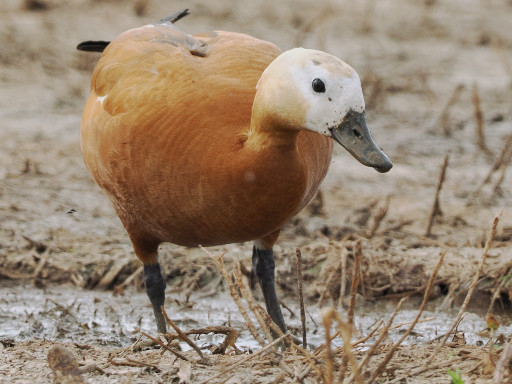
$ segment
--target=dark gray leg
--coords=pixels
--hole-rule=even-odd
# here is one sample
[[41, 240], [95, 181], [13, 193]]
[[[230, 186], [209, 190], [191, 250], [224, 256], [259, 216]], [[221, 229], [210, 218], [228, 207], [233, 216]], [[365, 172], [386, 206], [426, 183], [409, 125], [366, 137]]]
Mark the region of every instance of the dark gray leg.
[[285, 334], [287, 330], [284, 320], [279, 302], [277, 298], [275, 287], [275, 263], [272, 249], [268, 250], [260, 249], [253, 247], [252, 263], [253, 265], [253, 277], [256, 277], [260, 284], [263, 294], [268, 314]]
[[166, 322], [160, 307], [164, 305], [166, 282], [161, 272], [159, 263], [155, 264], [144, 265], [144, 280], [147, 294], [152, 304], [157, 326], [158, 332], [162, 333], [166, 333]]

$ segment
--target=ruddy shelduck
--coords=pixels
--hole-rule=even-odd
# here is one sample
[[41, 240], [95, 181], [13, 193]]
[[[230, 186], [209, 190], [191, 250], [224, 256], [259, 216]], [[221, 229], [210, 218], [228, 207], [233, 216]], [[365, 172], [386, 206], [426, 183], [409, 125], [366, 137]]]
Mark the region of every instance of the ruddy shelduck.
[[189, 35], [176, 28], [172, 23], [188, 13], [184, 10], [156, 23], [127, 31], [111, 42], [83, 42], [78, 49], [104, 51], [92, 75], [91, 93], [84, 109], [81, 126], [81, 147], [87, 168], [111, 201], [130, 237], [137, 257], [143, 262], [145, 287], [155, 314], [158, 332], [166, 333], [166, 326], [161, 307], [164, 303], [166, 283], [158, 262], [158, 245], [163, 242], [189, 246], [209, 246], [254, 240], [252, 260], [254, 274], [261, 286], [268, 312], [276, 324], [285, 332], [286, 327], [275, 291], [273, 246], [283, 225], [304, 208], [314, 195], [327, 172], [332, 157], [332, 139], [342, 145], [360, 162], [381, 172], [388, 172], [392, 167], [391, 161], [373, 141], [365, 120], [365, 105], [359, 77], [349, 65], [332, 55], [315, 50], [298, 48], [283, 52], [273, 44], [244, 34], [228, 32]]

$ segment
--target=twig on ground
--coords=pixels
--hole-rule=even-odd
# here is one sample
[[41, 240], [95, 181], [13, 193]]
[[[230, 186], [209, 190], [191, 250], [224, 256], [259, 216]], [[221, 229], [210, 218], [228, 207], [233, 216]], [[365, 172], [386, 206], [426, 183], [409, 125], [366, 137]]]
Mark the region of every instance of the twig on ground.
[[493, 221], [485, 246], [480, 262], [464, 301], [454, 322], [449, 330], [446, 334], [442, 341], [435, 350], [430, 357], [426, 363], [427, 366], [434, 358], [440, 350], [445, 344], [449, 336], [453, 331], [458, 324], [469, 303], [469, 302], [478, 283], [480, 275], [481, 275], [486, 257], [494, 237], [496, 229], [503, 211], [496, 215]]
[[352, 343], [352, 348], [367, 341], [369, 339], [374, 335], [383, 323], [383, 320], [380, 320], [374, 328], [368, 335], [363, 338]]
[[204, 356], [198, 346], [189, 339], [185, 333], [181, 331], [177, 325], [169, 318], [165, 310], [164, 306], [160, 306], [163, 314], [166, 321], [177, 333], [180, 339], [185, 342], [196, 351], [203, 362], [207, 362]]
[[300, 310], [300, 314], [302, 327], [302, 331], [303, 347], [307, 349], [307, 343], [306, 322], [304, 305], [303, 290], [303, 284], [301, 268], [302, 268], [301, 257], [301, 252], [298, 247], [296, 250], [296, 259], [297, 263], [296, 265], [298, 285], [299, 298]]
[[105, 274], [101, 279], [96, 286], [96, 288], [101, 289], [107, 289], [112, 283], [117, 276], [125, 266], [131, 262], [130, 258], [127, 257], [116, 261], [114, 263]]
[[424, 297], [417, 314], [414, 320], [406, 331], [399, 340], [395, 343], [391, 349], [386, 355], [384, 359], [378, 367], [372, 374], [369, 380], [370, 383], [374, 381], [380, 374], [384, 368], [393, 356], [396, 350], [409, 335], [417, 323], [422, 314], [427, 302], [436, 276], [441, 266], [447, 251], [443, 251], [440, 256], [439, 260], [433, 271], [428, 283], [427, 287], [425, 291]]
[[143, 265], [142, 265], [134, 271], [125, 281], [120, 284], [116, 286], [115, 286], [113, 290], [115, 294], [122, 294], [125, 288], [138, 276], [143, 273]]
[[138, 360], [129, 358], [125, 358], [125, 360], [114, 360], [113, 358], [109, 358], [108, 361], [111, 364], [115, 366], [121, 366], [142, 367], [149, 367], [154, 369], [160, 371], [160, 370], [157, 365], [143, 362]]
[[295, 318], [296, 316], [295, 312], [283, 301], [280, 299], [278, 299], [279, 302], [281, 306], [289, 312], [291, 318]]
[[[224, 354], [228, 346], [232, 346], [235, 350], [235, 351], [240, 352], [240, 350], [236, 347], [235, 343], [240, 334], [236, 329], [231, 327], [225, 326], [209, 326], [201, 328], [188, 330], [184, 335], [205, 335], [210, 333], [227, 335], [222, 344], [213, 349], [212, 354]], [[176, 334], [171, 334], [166, 334], [166, 338], [173, 340], [180, 337]]]
[[175, 350], [166, 345], [161, 341], [156, 338], [137, 328], [135, 328], [135, 331], [140, 333], [151, 340], [152, 341], [159, 345], [166, 350], [170, 352], [179, 358], [186, 361], [190, 361], [189, 360], [186, 356]]
[[[396, 329], [401, 327], [405, 325], [411, 324], [411, 323], [415, 320], [411, 321], [404, 322], [400, 324], [394, 326], [389, 329], [393, 330], [391, 329]], [[431, 317], [433, 318], [430, 318], [419, 320], [415, 323], [422, 323], [435, 320], [437, 318]]]
[[393, 321], [401, 307], [406, 298], [402, 298], [398, 303], [392, 315], [384, 328], [380, 333], [379, 337], [366, 353], [362, 360], [360, 362], [357, 368], [358, 372], [362, 372], [363, 369], [367, 364], [369, 360], [376, 350], [382, 341], [387, 335]]
[[208, 384], [213, 380], [228, 373], [240, 365], [260, 355], [277, 345], [286, 338], [289, 338], [292, 343], [291, 336], [290, 334], [285, 334], [272, 342], [266, 345], [260, 350], [256, 352], [241, 359], [235, 363], [229, 366], [222, 369], [216, 374], [199, 383], [200, 384]]
[[427, 228], [425, 236], [427, 237], [431, 235], [431, 230], [434, 220], [437, 215], [442, 215], [442, 212], [440, 208], [439, 196], [443, 183], [445, 179], [446, 169], [448, 165], [449, 155], [446, 155], [442, 166], [441, 171], [436, 189], [435, 197], [432, 209], [430, 214]]

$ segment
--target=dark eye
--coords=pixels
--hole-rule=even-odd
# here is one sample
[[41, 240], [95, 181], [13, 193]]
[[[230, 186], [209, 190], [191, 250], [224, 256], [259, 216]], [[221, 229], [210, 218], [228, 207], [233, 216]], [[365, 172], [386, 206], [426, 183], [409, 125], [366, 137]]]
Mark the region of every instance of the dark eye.
[[326, 89], [325, 86], [324, 82], [320, 79], [319, 78], [315, 78], [312, 83], [312, 87], [315, 92], [320, 93], [324, 93]]

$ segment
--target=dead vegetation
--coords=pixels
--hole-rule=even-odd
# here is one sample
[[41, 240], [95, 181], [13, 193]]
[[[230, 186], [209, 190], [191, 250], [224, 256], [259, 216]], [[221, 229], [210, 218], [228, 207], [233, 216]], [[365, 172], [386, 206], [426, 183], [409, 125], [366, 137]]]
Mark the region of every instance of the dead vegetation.
[[[490, 338], [490, 347], [477, 347], [466, 345], [464, 336], [457, 328], [479, 281], [500, 219], [501, 214], [496, 216], [489, 231], [485, 247], [463, 304], [449, 330], [435, 343], [415, 347], [415, 354], [408, 357], [427, 359], [420, 367], [406, 365], [400, 368], [400, 361], [409, 356], [402, 344], [409, 336], [422, 315], [447, 252], [442, 252], [437, 263], [431, 273], [416, 316], [412, 321], [391, 327], [394, 319], [406, 298], [399, 301], [393, 313], [386, 322], [379, 321], [368, 334], [360, 340], [354, 341], [355, 324], [353, 315], [360, 282], [358, 278], [352, 279], [348, 312], [345, 320], [336, 307], [324, 307], [322, 317], [325, 334], [325, 343], [310, 350], [297, 345], [290, 334], [283, 335], [279, 329], [254, 301], [241, 277], [240, 263], [234, 264], [232, 274], [228, 273], [223, 263], [224, 253], [217, 256], [208, 255], [216, 260], [228, 286], [253, 335], [262, 345], [257, 352], [247, 354], [237, 348], [235, 343], [239, 334], [235, 329], [227, 327], [212, 327], [182, 332], [165, 313], [166, 319], [176, 332], [165, 335], [165, 343], [157, 337], [143, 332], [140, 333], [162, 347], [161, 353], [149, 351], [136, 352], [135, 345], [120, 350], [103, 361], [99, 359], [80, 368], [72, 352], [61, 346], [52, 347], [48, 353], [48, 362], [57, 381], [67, 376], [67, 382], [84, 383], [83, 372], [95, 379], [119, 367], [142, 367], [156, 374], [176, 374], [180, 380], [201, 383], [208, 383], [240, 380], [239, 372], [245, 370], [273, 370], [272, 376], [286, 382], [351, 383], [398, 382], [419, 377], [428, 369], [427, 380], [442, 377], [448, 367], [463, 367], [466, 377], [494, 377], [496, 383], [506, 382], [510, 376], [508, 365], [510, 358], [508, 339], [504, 334], [497, 337], [495, 331]], [[212, 350], [212, 355], [204, 355], [199, 347], [187, 336], [214, 332], [227, 335], [221, 349]], [[359, 276], [362, 257], [361, 241], [357, 240], [354, 245], [356, 258], [351, 276]], [[177, 339], [185, 340], [195, 351], [183, 354], [170, 345]], [[406, 325], [407, 329], [395, 343], [389, 343], [389, 332]], [[208, 376], [203, 367], [217, 364], [216, 374]], [[262, 328], [257, 329], [248, 315], [247, 306]], [[164, 351], [170, 351], [175, 356], [169, 368]], [[488, 321], [488, 326], [496, 331], [500, 324], [491, 316], [494, 326]], [[332, 343], [339, 338], [343, 346], [332, 349]], [[215, 354], [233, 357], [229, 359], [216, 359]], [[399, 349], [401, 353], [398, 358], [393, 358]], [[446, 353], [453, 357], [446, 361]], [[494, 345], [504, 347], [495, 350]], [[446, 343], [451, 336], [452, 342]]]

